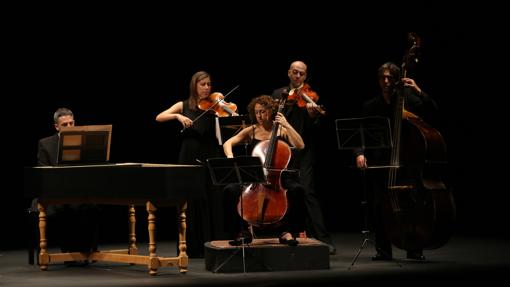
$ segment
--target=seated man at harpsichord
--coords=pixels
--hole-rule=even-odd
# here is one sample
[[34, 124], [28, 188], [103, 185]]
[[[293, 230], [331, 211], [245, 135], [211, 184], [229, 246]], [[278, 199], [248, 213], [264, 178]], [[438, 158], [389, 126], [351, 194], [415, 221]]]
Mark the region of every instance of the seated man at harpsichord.
[[[47, 206], [48, 226], [50, 231], [53, 236], [49, 238], [49, 243], [56, 242], [60, 248], [62, 252], [91, 252], [97, 250], [98, 214], [98, 206], [90, 204], [64, 204], [60, 205], [51, 205]], [[48, 137], [39, 140], [37, 160], [39, 166], [51, 166], [57, 164], [58, 155], [59, 133], [62, 127], [75, 126], [74, 114], [69, 108], [58, 108], [53, 115], [53, 123], [56, 133]], [[31, 209], [37, 210], [37, 199], [34, 199]]]

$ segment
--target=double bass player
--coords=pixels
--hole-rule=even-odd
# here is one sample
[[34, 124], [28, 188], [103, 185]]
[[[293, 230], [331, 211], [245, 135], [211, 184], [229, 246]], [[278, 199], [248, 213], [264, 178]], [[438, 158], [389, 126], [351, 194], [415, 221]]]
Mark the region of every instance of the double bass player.
[[[372, 116], [379, 116], [389, 118], [390, 122], [394, 122], [394, 117], [395, 107], [398, 103], [397, 99], [398, 93], [403, 93], [405, 100], [405, 110], [426, 119], [430, 119], [437, 111], [437, 107], [435, 103], [416, 83], [413, 79], [401, 76], [401, 69], [395, 64], [391, 62], [385, 62], [378, 70], [377, 76], [381, 92], [381, 94], [367, 101], [363, 105], [361, 114], [363, 117]], [[370, 177], [368, 186], [371, 193], [371, 199], [373, 207], [373, 218], [374, 226], [376, 255], [371, 259], [375, 260], [393, 260], [392, 245], [385, 227], [385, 216], [383, 212], [383, 198], [388, 192], [388, 171], [384, 169], [378, 169], [366, 174]], [[356, 164], [358, 168], [365, 168], [376, 165], [387, 165], [390, 161], [390, 156], [388, 151], [377, 150], [367, 151], [360, 149], [355, 151]], [[425, 260], [422, 248], [406, 250], [408, 259], [419, 260]], [[392, 126], [392, 130], [398, 127]]]

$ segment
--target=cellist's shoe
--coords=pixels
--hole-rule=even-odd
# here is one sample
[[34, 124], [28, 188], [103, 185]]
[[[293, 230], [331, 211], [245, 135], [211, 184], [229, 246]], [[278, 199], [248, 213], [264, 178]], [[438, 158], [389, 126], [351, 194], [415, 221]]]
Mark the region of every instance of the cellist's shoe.
[[376, 251], [377, 251], [376, 255], [372, 257], [372, 260], [375, 261], [386, 261], [393, 260], [392, 251], [391, 249], [383, 248], [376, 247]]
[[382, 248], [380, 247], [376, 247], [376, 251], [377, 251], [376, 255], [372, 257], [372, 260], [375, 261], [386, 261], [393, 260], [392, 251], [391, 247]]
[[[298, 244], [298, 242], [296, 238], [289, 232], [284, 232], [279, 238], [279, 243], [281, 244], [285, 244], [289, 246], [297, 246]], [[289, 235], [292, 237], [288, 238], [288, 236]]]
[[247, 231], [243, 231], [239, 232], [235, 239], [228, 242], [230, 246], [239, 246], [243, 244], [249, 244], [252, 242], [253, 238], [251, 232]]

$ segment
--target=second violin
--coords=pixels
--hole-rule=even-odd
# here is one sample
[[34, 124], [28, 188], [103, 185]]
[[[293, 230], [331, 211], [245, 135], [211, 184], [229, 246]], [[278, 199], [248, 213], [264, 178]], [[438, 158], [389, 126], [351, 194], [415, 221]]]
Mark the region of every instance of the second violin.
[[296, 103], [298, 107], [303, 108], [307, 108], [307, 103], [311, 104], [312, 108], [314, 109], [322, 115], [326, 114], [325, 113], [324, 109], [315, 103], [318, 101], [319, 97], [315, 91], [313, 91], [308, 83], [304, 83], [302, 87], [290, 90], [287, 100]]
[[200, 109], [205, 111], [210, 110], [215, 112], [218, 117], [237, 116], [238, 115], [237, 110], [237, 105], [233, 103], [229, 103], [224, 101], [225, 96], [221, 92], [217, 92], [210, 94], [206, 99], [201, 99], [198, 105]]

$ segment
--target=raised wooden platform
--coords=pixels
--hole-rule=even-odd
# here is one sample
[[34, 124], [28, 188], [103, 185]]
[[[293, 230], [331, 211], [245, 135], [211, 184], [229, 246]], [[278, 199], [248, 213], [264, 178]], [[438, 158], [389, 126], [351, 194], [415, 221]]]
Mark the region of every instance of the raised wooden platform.
[[[278, 243], [278, 238], [263, 238], [255, 240], [244, 248], [245, 258], [245, 267], [247, 272], [262, 271], [306, 270], [329, 269], [329, 250], [327, 245], [317, 240], [310, 238], [298, 238], [299, 244], [293, 247]], [[227, 240], [213, 241], [205, 243], [205, 256], [206, 270], [223, 273], [243, 272], [243, 252], [242, 247], [234, 247], [229, 245]]]

